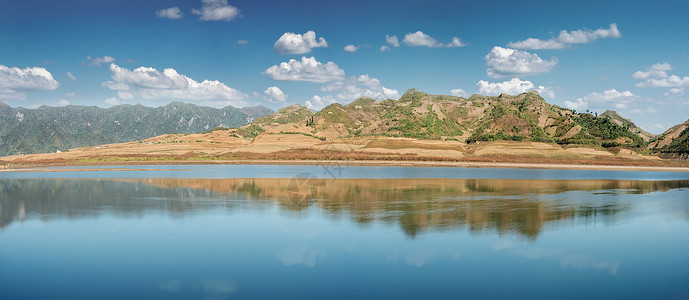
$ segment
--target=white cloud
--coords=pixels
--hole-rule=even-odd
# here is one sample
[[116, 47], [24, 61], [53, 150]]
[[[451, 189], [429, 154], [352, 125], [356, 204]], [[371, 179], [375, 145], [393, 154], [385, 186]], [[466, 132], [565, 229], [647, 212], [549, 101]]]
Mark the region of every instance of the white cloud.
[[565, 44], [554, 39], [548, 40], [542, 40], [534, 38], [529, 38], [523, 41], [515, 42], [510, 42], [507, 46], [512, 48], [521, 49], [531, 50], [550, 49], [565, 49]]
[[468, 94], [465, 90], [461, 89], [452, 89], [451, 91], [450, 89], [450, 94], [454, 96], [460, 97], [464, 97], [468, 96]]
[[[467, 45], [457, 37], [453, 37], [450, 43], [446, 44], [440, 43], [434, 38], [426, 34], [421, 31], [418, 31], [413, 33], [409, 33], [404, 36], [403, 41], [406, 45], [411, 47], [422, 46], [435, 48], [436, 47], [463, 47]], [[395, 44], [391, 43], [391, 39], [388, 39], [389, 36], [386, 36], [386, 40], [393, 46], [398, 47], [399, 43], [396, 36], [393, 36]]]
[[322, 87], [321, 91], [329, 94], [323, 96], [315, 95], [304, 103], [309, 109], [320, 109], [333, 103], [340, 103], [345, 104], [362, 97], [368, 97], [377, 100], [382, 100], [391, 98], [396, 99], [400, 97], [399, 92], [395, 89], [388, 88], [382, 85], [379, 80], [368, 75], [364, 74], [365, 75], [355, 76], [331, 83]]
[[76, 77], [70, 72], [66, 72], [66, 75], [75, 82], [77, 82], [78, 81]]
[[368, 97], [378, 100], [382, 100], [390, 98], [399, 98], [399, 91], [382, 86], [379, 80], [368, 75], [364, 74], [359, 76], [353, 76], [345, 80], [332, 83], [321, 88], [322, 92], [337, 93], [333, 96], [339, 101], [337, 102], [347, 103], [362, 97]]
[[104, 102], [109, 105], [119, 105], [121, 103], [117, 98], [111, 97], [112, 98], [107, 98]]
[[193, 9], [192, 12], [193, 14], [200, 15], [199, 19], [205, 21], [218, 21], [222, 20], [227, 21], [231, 21], [237, 17], [240, 12], [238, 8], [227, 4], [227, 0], [202, 0], [202, 5], [201, 9]]
[[[397, 36], [395, 35], [389, 36], [391, 35], [385, 35], [386, 43], [394, 47], [400, 47], [400, 44]], [[389, 47], [388, 48], [389, 50]]]
[[95, 57], [87, 56], [88, 65], [91, 66], [99, 66], [104, 63], [111, 63], [115, 62], [115, 58], [109, 56], [105, 56], [101, 58], [99, 57]]
[[241, 45], [248, 44], [248, 41], [246, 40], [239, 40], [235, 43]]
[[345, 73], [339, 66], [332, 62], [323, 63], [319, 62], [313, 57], [302, 57], [301, 60], [290, 59], [288, 62], [283, 62], [278, 65], [274, 65], [270, 67], [262, 73], [275, 80], [296, 81], [302, 81], [322, 83], [327, 82], [340, 80], [344, 79]]
[[543, 60], [538, 55], [523, 51], [508, 48], [494, 47], [489, 54], [485, 55], [485, 60], [487, 67], [487, 73], [489, 77], [498, 78], [512, 76], [519, 76], [532, 75], [550, 72], [557, 63], [559, 61], [554, 57], [549, 60]]
[[57, 104], [57, 106], [65, 106], [70, 105], [70, 102], [68, 100], [64, 99], [60, 99]]
[[182, 19], [183, 15], [179, 7], [171, 7], [169, 8], [163, 9], [156, 11], [156, 16], [159, 18], [178, 19]]
[[421, 31], [418, 31], [414, 33], [409, 33], [404, 36], [403, 41], [407, 46], [412, 46], [412, 47], [416, 46], [437, 47], [441, 47], [444, 45], [438, 42], [437, 40], [426, 34]]
[[281, 54], [303, 54], [312, 52], [312, 48], [323, 47], [328, 47], [327, 41], [322, 36], [316, 42], [316, 35], [314, 31], [308, 31], [302, 35], [289, 32], [284, 33], [274, 44], [274, 50]]
[[502, 93], [513, 95], [520, 94], [532, 90], [536, 90], [541, 95], [550, 98], [554, 98], [555, 95], [551, 87], [539, 86], [535, 86], [531, 81], [523, 81], [518, 78], [512, 78], [511, 80], [502, 82], [492, 83], [481, 80], [477, 84], [479, 94], [496, 96]]
[[608, 29], [601, 28], [596, 30], [591, 30], [585, 29], [581, 30], [569, 31], [562, 30], [557, 37], [554, 37], [548, 40], [544, 40], [533, 38], [529, 38], [525, 40], [516, 42], [510, 42], [507, 46], [512, 48], [533, 50], [544, 49], [564, 49], [574, 44], [590, 43], [600, 38], [619, 38], [621, 35], [615, 23], [612, 23]]
[[671, 96], [669, 97], [683, 95], [684, 93], [684, 88], [672, 88], [667, 92], [663, 94], [666, 96]]
[[650, 70], [657, 71], [670, 71], [672, 70], [672, 66], [667, 62], [663, 62], [665, 63], [659, 63], [653, 64], [650, 68]]
[[450, 43], [445, 46], [448, 47], [462, 47], [466, 46], [466, 43], [462, 42], [458, 37], [453, 37]]
[[321, 96], [315, 95], [309, 100], [305, 101], [305, 106], [306, 104], [307, 108], [315, 110], [319, 110], [333, 103], [336, 103], [336, 100], [331, 96]]
[[170, 68], [165, 69], [161, 72], [154, 68], [146, 67], [140, 67], [131, 71], [111, 63], [110, 68], [112, 81], [102, 82], [103, 86], [116, 91], [120, 99], [132, 99], [137, 96], [144, 99], [179, 99], [197, 102], [202, 105], [207, 105], [217, 107], [223, 107], [228, 105], [243, 106], [247, 95], [216, 80], [206, 80], [198, 82]]
[[284, 102], [287, 98], [288, 96], [276, 86], [272, 86], [267, 88], [264, 92], [265, 96], [264, 99], [267, 101], [275, 103], [276, 102]]
[[55, 90], [60, 85], [53, 77], [51, 73], [44, 68], [38, 67], [30, 67], [22, 69], [15, 67], [8, 67], [0, 64], [0, 99], [15, 100], [21, 100], [26, 99], [28, 91], [40, 91]]
[[349, 45], [348, 45], [344, 47], [344, 51], [349, 52], [355, 52], [361, 47], [356, 46], [352, 44], [351, 44]]
[[665, 62], [666, 63], [657, 63], [651, 66], [648, 71], [637, 71], [631, 75], [632, 77], [638, 79], [661, 78], [668, 78], [666, 71], [671, 71], [672, 67], [669, 63]]
[[380, 50], [381, 52], [390, 51], [390, 47], [389, 47], [385, 45], [384, 45], [380, 47]]
[[666, 78], [653, 79], [649, 79], [646, 81], [637, 83], [636, 86], [639, 87], [676, 87], [689, 86], [689, 76], [685, 76], [681, 77], [676, 75], [672, 75]]
[[603, 92], [604, 93], [593, 92], [583, 97], [578, 99], [574, 102], [570, 101], [565, 101], [566, 106], [573, 109], [583, 110], [591, 108], [592, 109], [615, 109], [620, 110], [629, 108], [629, 105], [639, 100], [640, 97], [628, 91], [619, 91], [615, 89], [610, 89]]
[[645, 80], [637, 83], [635, 87], [678, 87], [689, 86], [689, 76], [668, 75], [666, 71], [672, 71], [672, 66], [666, 62], [664, 63], [657, 63], [653, 65], [646, 71], [637, 71], [631, 75], [633, 78]]

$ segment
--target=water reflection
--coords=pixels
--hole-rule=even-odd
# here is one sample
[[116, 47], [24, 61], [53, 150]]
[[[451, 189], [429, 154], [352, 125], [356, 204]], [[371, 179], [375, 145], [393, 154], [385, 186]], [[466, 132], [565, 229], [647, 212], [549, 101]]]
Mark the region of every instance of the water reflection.
[[[32, 218], [48, 221], [54, 218], [75, 219], [110, 214], [127, 217], [139, 217], [151, 212], [161, 212], [176, 218], [211, 209], [224, 209], [231, 212], [240, 209], [261, 210], [276, 206], [282, 211], [297, 218], [316, 208], [333, 218], [350, 217], [362, 226], [374, 222], [383, 222], [399, 226], [410, 238], [426, 232], [465, 229], [478, 233], [484, 232], [515, 233], [530, 239], [536, 238], [546, 226], [564, 226], [578, 222], [595, 222], [614, 223], [636, 203], [627, 199], [630, 195], [643, 194], [689, 187], [689, 181], [575, 180], [422, 179], [347, 179], [327, 180], [306, 177], [289, 179], [136, 179], [104, 180], [42, 179], [18, 179], [0, 180], [0, 230], [14, 222]], [[283, 263], [313, 265], [326, 254], [311, 249], [307, 256], [294, 249], [287, 249], [281, 255]], [[428, 256], [418, 255], [409, 259], [411, 264], [420, 264]], [[686, 215], [689, 209], [681, 207], [681, 211]]]

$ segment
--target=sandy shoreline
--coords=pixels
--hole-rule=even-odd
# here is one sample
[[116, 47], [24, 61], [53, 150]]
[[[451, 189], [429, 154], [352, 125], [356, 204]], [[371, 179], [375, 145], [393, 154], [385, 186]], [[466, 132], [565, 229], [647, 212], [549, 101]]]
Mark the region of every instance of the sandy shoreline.
[[[192, 160], [188, 161], [173, 160], [169, 161], [141, 162], [110, 162], [86, 164], [65, 164], [45, 166], [23, 166], [19, 168], [10, 168], [0, 169], [0, 172], [52, 172], [75, 171], [102, 171], [125, 170], [152, 170], [154, 169], [112, 168], [78, 168], [88, 166], [134, 166], [157, 165], [316, 165], [339, 166], [389, 166], [412, 167], [450, 167], [473, 168], [495, 168], [518, 169], [552, 169], [575, 170], [597, 170], [620, 171], [645, 171], [668, 172], [689, 172], [689, 167], [636, 166], [602, 165], [564, 164], [529, 163], [474, 162], [415, 161], [391, 161], [343, 160], [218, 160], [200, 161]], [[53, 169], [54, 167], [72, 167], [68, 168]]]

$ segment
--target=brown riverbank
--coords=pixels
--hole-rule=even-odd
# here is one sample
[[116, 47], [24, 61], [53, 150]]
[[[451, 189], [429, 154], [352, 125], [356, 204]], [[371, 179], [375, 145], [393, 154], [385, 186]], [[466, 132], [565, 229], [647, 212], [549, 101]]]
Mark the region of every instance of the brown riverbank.
[[521, 168], [647, 171], [668, 171], [689, 172], [689, 162], [663, 159], [650, 155], [643, 155], [627, 149], [609, 149], [566, 146], [547, 143], [525, 142], [495, 142], [475, 144], [468, 144], [455, 141], [425, 140], [406, 138], [385, 138], [381, 137], [347, 138], [325, 141], [308, 136], [293, 134], [276, 134], [262, 135], [253, 140], [241, 139], [218, 132], [184, 135], [169, 134], [141, 141], [79, 148], [60, 153], [36, 154], [0, 157], [0, 169], [7, 171], [35, 168], [66, 166], [146, 165], [177, 164], [300, 164], [399, 166]]

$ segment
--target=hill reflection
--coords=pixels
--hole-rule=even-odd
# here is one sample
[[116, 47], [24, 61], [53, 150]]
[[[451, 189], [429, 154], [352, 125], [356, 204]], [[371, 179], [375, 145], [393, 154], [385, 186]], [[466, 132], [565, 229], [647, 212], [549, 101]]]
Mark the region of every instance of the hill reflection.
[[314, 208], [324, 211], [332, 218], [349, 217], [361, 225], [373, 222], [382, 222], [397, 225], [410, 237], [434, 230], [455, 230], [464, 228], [477, 233], [486, 232], [515, 233], [534, 240], [546, 226], [566, 226], [567, 222], [614, 222], [634, 204], [619, 195], [640, 194], [689, 187], [689, 181], [573, 180], [506, 180], [484, 179], [347, 179], [327, 180], [304, 177], [289, 179], [144, 179], [104, 180], [28, 179], [0, 180], [0, 230], [15, 221], [36, 217], [46, 221], [57, 218], [75, 219], [110, 214], [127, 217], [140, 217], [152, 212], [162, 212], [177, 218], [212, 209], [235, 211], [239, 209], [264, 209], [275, 206], [295, 217], [301, 217]]

